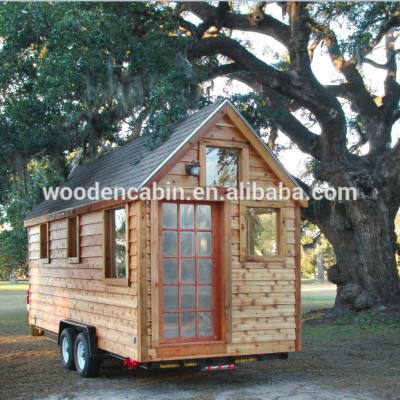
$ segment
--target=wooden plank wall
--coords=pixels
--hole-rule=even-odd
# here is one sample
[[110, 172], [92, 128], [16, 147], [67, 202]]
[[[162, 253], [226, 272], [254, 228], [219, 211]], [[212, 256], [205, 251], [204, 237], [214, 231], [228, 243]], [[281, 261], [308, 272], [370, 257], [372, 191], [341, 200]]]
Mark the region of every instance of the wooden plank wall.
[[[130, 287], [106, 286], [102, 283], [102, 211], [82, 215], [80, 219], [80, 242], [81, 264], [66, 264], [66, 219], [50, 222], [50, 264], [42, 264], [39, 260], [39, 226], [29, 227], [30, 288], [31, 298], [30, 323], [57, 333], [59, 319], [71, 319], [96, 325], [100, 348], [128, 357], [138, 359], [137, 343], [131, 344], [131, 336], [138, 337], [138, 267], [139, 263], [138, 240], [138, 203], [130, 203], [129, 216]], [[231, 203], [232, 305], [232, 340], [227, 345], [227, 354], [240, 355], [295, 351], [296, 330], [300, 332], [296, 318], [295, 295], [300, 289], [295, 284], [295, 203], [290, 199], [286, 205], [286, 262], [244, 263], [239, 262], [239, 201]], [[265, 162], [237, 129], [227, 126], [216, 125], [204, 136], [203, 141], [222, 146], [244, 144], [249, 148], [249, 182], [256, 182], [260, 188], [277, 187], [280, 181]], [[140, 327], [143, 336], [147, 329], [147, 342], [149, 361], [158, 359], [151, 338], [152, 319], [151, 308], [151, 229], [159, 229], [152, 226], [150, 203], [146, 202], [146, 214], [147, 310], [147, 324]], [[184, 166], [194, 160], [199, 161], [199, 145], [195, 145], [170, 171], [160, 182], [158, 186], [180, 186], [190, 191], [199, 185], [199, 178], [188, 176]], [[232, 125], [231, 119], [225, 117], [219, 122], [223, 125]], [[147, 353], [142, 350], [140, 357]]]
[[[286, 205], [286, 262], [250, 263], [239, 263], [239, 204], [232, 204], [232, 269], [233, 343], [262, 343], [274, 341], [286, 342], [289, 351], [294, 351], [293, 345], [295, 338], [295, 273], [294, 250], [294, 203], [291, 199]], [[269, 187], [274, 187], [278, 188], [279, 180], [270, 168], [250, 145], [249, 154], [249, 175], [250, 183], [254, 183], [265, 190]]]
[[[232, 354], [247, 354], [294, 351], [296, 335], [295, 280], [295, 217], [294, 212], [296, 203], [292, 200], [288, 200], [286, 206], [286, 262], [252, 263], [239, 263], [239, 202], [232, 202], [231, 207], [232, 243], [232, 314], [232, 343], [227, 345], [227, 353]], [[249, 180], [251, 184], [255, 182], [265, 190], [269, 187], [274, 187], [278, 188], [279, 180], [262, 158], [237, 129], [229, 126], [215, 125], [202, 139], [203, 144], [208, 142], [214, 145], [238, 147], [238, 143], [249, 145]], [[166, 186], [169, 181], [170, 185], [180, 186], [188, 189], [188, 193], [199, 184], [199, 178], [188, 176], [185, 171], [185, 165], [193, 160], [199, 161], [199, 148], [197, 145], [159, 182], [159, 186]], [[149, 355], [153, 361], [157, 359], [151, 340], [148, 340]], [[149, 215], [148, 220], [148, 248], [151, 253], [150, 230], [152, 229]], [[233, 125], [228, 116], [219, 121], [223, 125]], [[151, 333], [151, 313], [149, 308], [148, 315], [149, 336]], [[149, 260], [148, 276], [150, 280], [150, 262]], [[151, 297], [150, 292], [148, 306], [150, 307]]]
[[80, 215], [80, 248], [81, 256], [79, 264], [69, 264], [66, 260], [66, 248], [67, 232], [65, 219], [50, 222], [50, 264], [44, 264], [39, 261], [39, 226], [29, 227], [30, 291], [30, 323], [47, 330], [57, 333], [60, 319], [68, 319], [91, 324], [96, 326], [99, 348], [127, 357], [137, 359], [137, 344], [131, 343], [131, 336], [137, 337], [137, 264], [136, 203], [131, 203], [129, 215], [130, 267], [130, 286], [105, 286], [102, 282], [103, 275], [102, 262], [102, 211]]

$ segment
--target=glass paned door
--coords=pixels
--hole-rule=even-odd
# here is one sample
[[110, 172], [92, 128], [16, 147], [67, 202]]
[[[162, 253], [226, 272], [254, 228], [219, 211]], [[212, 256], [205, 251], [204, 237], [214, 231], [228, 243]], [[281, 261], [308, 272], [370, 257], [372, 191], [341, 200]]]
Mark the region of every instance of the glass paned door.
[[160, 303], [161, 307], [160, 320], [160, 337], [162, 342], [167, 343], [216, 340], [220, 339], [220, 329], [219, 325], [220, 313], [219, 243], [219, 226], [215, 217], [218, 206], [211, 204], [195, 203], [191, 204], [180, 202], [162, 202], [160, 206], [159, 216], [160, 260]]

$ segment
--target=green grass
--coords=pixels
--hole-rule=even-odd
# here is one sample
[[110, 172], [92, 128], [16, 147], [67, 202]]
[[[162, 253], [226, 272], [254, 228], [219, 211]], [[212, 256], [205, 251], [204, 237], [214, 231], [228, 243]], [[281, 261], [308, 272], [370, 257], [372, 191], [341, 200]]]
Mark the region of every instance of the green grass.
[[12, 284], [8, 281], [0, 281], [0, 291], [7, 290], [23, 290], [27, 291], [28, 287], [29, 289], [29, 285], [28, 281], [18, 281], [17, 283], [13, 284]]
[[336, 295], [336, 285], [334, 285], [328, 281], [324, 280], [314, 280], [302, 279], [301, 285], [302, 289], [302, 313], [303, 315], [308, 312], [316, 309], [327, 308], [331, 308], [333, 307]]
[[327, 280], [325, 279], [315, 279], [301, 278], [301, 285], [321, 285], [332, 286], [333, 284]]
[[[388, 321], [383, 323], [375, 321], [367, 322], [360, 326], [355, 326], [349, 323], [345, 325], [340, 325], [340, 321], [338, 321], [333, 324], [324, 326], [307, 326], [302, 329], [302, 334], [303, 338], [314, 342], [323, 339], [329, 339], [332, 345], [336, 345], [340, 341], [342, 345], [348, 342], [361, 343], [370, 339], [375, 336], [379, 336], [381, 342], [387, 339], [393, 339], [397, 341], [400, 334], [400, 324]], [[358, 342], [354, 342], [355, 339]]]
[[28, 320], [28, 315], [26, 311], [21, 311], [23, 312], [14, 312], [0, 313], [0, 329], [2, 325], [1, 324], [19, 322], [17, 323], [23, 322], [27, 322]]
[[0, 291], [0, 314], [7, 312], [21, 312], [26, 311], [26, 291], [19, 291], [13, 290], [15, 291]]

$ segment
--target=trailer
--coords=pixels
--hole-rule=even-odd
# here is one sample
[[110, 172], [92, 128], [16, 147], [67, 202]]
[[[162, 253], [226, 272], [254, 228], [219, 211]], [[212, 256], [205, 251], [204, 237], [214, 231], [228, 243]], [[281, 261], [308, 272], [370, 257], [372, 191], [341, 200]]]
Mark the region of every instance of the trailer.
[[[42, 202], [23, 222], [28, 229], [29, 251], [29, 324], [59, 344], [61, 361], [65, 369], [76, 370], [83, 377], [96, 376], [103, 359], [118, 357], [126, 368], [176, 368], [197, 367], [204, 370], [230, 369], [247, 362], [287, 358], [288, 353], [301, 351], [300, 300], [300, 207], [307, 207], [307, 199], [295, 180], [289, 175], [265, 143], [229, 100], [223, 99], [169, 126], [169, 138], [152, 150], [145, 146], [142, 138], [136, 139], [80, 167], [59, 189], [59, 197]], [[279, 189], [299, 195], [270, 200], [267, 194]], [[109, 188], [119, 188], [112, 198]], [[196, 196], [203, 191], [205, 197]]]

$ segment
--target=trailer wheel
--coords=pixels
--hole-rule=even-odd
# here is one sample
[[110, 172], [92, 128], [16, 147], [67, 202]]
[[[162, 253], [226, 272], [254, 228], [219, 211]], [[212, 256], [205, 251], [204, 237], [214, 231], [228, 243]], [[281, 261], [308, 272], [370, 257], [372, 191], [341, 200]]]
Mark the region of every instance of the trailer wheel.
[[60, 355], [62, 364], [66, 370], [74, 370], [76, 369], [75, 365], [74, 348], [75, 343], [78, 333], [74, 328], [67, 328], [62, 331], [60, 338]]
[[75, 363], [77, 371], [81, 377], [85, 378], [89, 378], [98, 375], [100, 364], [100, 362], [89, 357], [89, 345], [88, 340], [85, 334], [82, 331], [77, 337], [75, 343]]
[[38, 336], [42, 336], [43, 334], [44, 333], [40, 330], [36, 329], [37, 328], [33, 325], [30, 325], [30, 328], [31, 336], [37, 337]]

